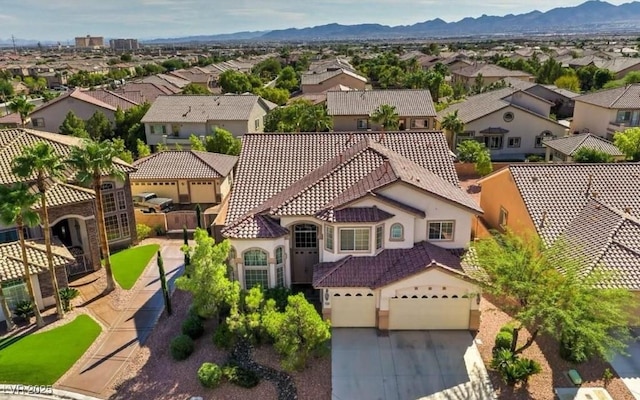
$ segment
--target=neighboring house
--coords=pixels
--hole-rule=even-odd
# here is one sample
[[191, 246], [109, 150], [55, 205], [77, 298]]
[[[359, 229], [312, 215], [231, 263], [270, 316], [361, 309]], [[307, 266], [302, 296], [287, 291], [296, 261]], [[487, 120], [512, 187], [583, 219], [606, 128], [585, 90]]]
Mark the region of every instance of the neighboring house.
[[127, 82], [126, 84], [112, 91], [140, 104], [145, 102], [152, 103], [156, 100], [156, 98], [162, 95], [172, 95], [180, 92], [180, 90], [171, 85], [163, 85], [155, 83], [133, 82]]
[[451, 71], [453, 84], [461, 84], [468, 89], [474, 86], [477, 77], [481, 75], [483, 84], [483, 86], [487, 86], [509, 77], [531, 82], [535, 81], [535, 77], [527, 73], [516, 70], [509, 70], [493, 64], [478, 64]]
[[394, 106], [399, 117], [399, 130], [422, 130], [435, 128], [434, 124], [436, 113], [433, 101], [429, 90], [373, 90], [369, 91], [333, 91], [327, 92], [327, 112], [333, 119], [333, 131], [380, 130], [380, 126], [371, 120], [371, 114], [382, 105], [389, 105]]
[[529, 155], [534, 154], [543, 156], [545, 152], [543, 141], [548, 138], [564, 136], [567, 128], [549, 117], [553, 103], [530, 93], [511, 87], [492, 91], [469, 97], [463, 102], [454, 104], [439, 112], [437, 117], [439, 125], [447, 115], [456, 111], [464, 124], [464, 132], [456, 137], [447, 137], [453, 151], [461, 141], [468, 140], [475, 140], [485, 144], [490, 151], [493, 160], [524, 160]]
[[571, 124], [571, 131], [575, 133], [581, 133], [590, 132], [611, 139], [615, 132], [622, 131], [629, 127], [640, 127], [640, 84], [633, 84], [622, 87], [586, 94], [575, 98], [575, 106], [574, 117]]
[[[14, 309], [19, 302], [30, 300], [24, 278], [24, 268], [22, 254], [22, 249], [19, 242], [0, 243], [0, 283], [10, 310]], [[55, 304], [53, 285], [48, 267], [46, 250], [43, 242], [27, 241], [25, 246], [30, 274], [29, 278], [33, 286], [36, 306], [41, 309]], [[75, 257], [63, 246], [56, 244], [52, 244], [51, 249], [53, 254], [52, 258], [59, 288], [64, 288], [68, 286], [68, 280], [66, 268], [71, 267], [76, 263]], [[0, 322], [5, 321], [6, 317], [0, 308]]]
[[572, 162], [574, 154], [581, 149], [591, 149], [603, 152], [611, 156], [614, 161], [624, 161], [626, 157], [614, 144], [600, 137], [589, 133], [573, 135], [560, 138], [545, 140], [543, 143], [546, 148], [545, 160], [556, 162]]
[[22, 121], [19, 114], [17, 113], [11, 113], [0, 117], [0, 129], [17, 128], [21, 126], [22, 122]]
[[141, 83], [152, 83], [160, 86], [164, 86], [168, 87], [172, 90], [179, 92], [180, 91], [191, 82], [188, 80], [174, 75], [164, 74], [157, 74], [151, 76], [145, 77], [141, 79]]
[[100, 100], [89, 93], [76, 88], [38, 107], [29, 115], [29, 120], [28, 127], [32, 127], [36, 129], [54, 133], [58, 133], [60, 127], [64, 121], [68, 112], [71, 111], [79, 118], [86, 121], [91, 118], [96, 111], [101, 111], [112, 124], [115, 123], [115, 114], [117, 107]]
[[229, 131], [235, 136], [241, 136], [249, 132], [264, 132], [264, 119], [267, 113], [278, 106], [253, 94], [234, 95], [228, 94], [219, 96], [201, 95], [187, 95], [159, 96], [150, 108], [141, 121], [145, 126], [147, 144], [155, 147], [159, 143], [189, 145], [189, 137], [193, 134], [197, 136], [204, 136], [212, 134], [215, 128], [219, 127]]
[[568, 60], [567, 63], [570, 67], [577, 68], [592, 65], [598, 68], [606, 69], [614, 73], [615, 79], [621, 79], [630, 72], [640, 70], [640, 59], [631, 57], [612, 57], [608, 55], [605, 57], [591, 55], [589, 56]]
[[[96, 218], [95, 194], [93, 190], [78, 186], [74, 181], [75, 171], [68, 171], [69, 178], [64, 182], [48, 182], [47, 202], [49, 219], [53, 238], [74, 255], [75, 261], [69, 270], [69, 274], [79, 273], [100, 268], [101, 263], [100, 248]], [[105, 215], [106, 231], [110, 248], [115, 249], [127, 247], [135, 241], [136, 232], [131, 193], [128, 174], [135, 170], [132, 166], [116, 158], [116, 167], [126, 174], [126, 181], [110, 180], [105, 177], [103, 184], [103, 204]], [[82, 140], [74, 137], [27, 129], [0, 130], [0, 184], [7, 185], [22, 181], [34, 186], [34, 180], [24, 180], [12, 174], [12, 160], [23, 152], [24, 148], [42, 142], [50, 144], [61, 157], [66, 157], [73, 146], [82, 146]], [[18, 239], [16, 226], [0, 226], [0, 243], [15, 243]], [[43, 238], [43, 231], [41, 226], [25, 229], [26, 238], [30, 240]], [[37, 258], [38, 265], [46, 265], [41, 258]], [[33, 208], [39, 211], [39, 204]]]
[[171, 198], [175, 204], [200, 204], [204, 206], [212, 206], [220, 203], [229, 193], [233, 179], [233, 169], [237, 161], [238, 157], [208, 152], [190, 150], [192, 151], [171, 151], [159, 152], [134, 162], [134, 167], [138, 170], [130, 174], [132, 195], [148, 192], [156, 193], [160, 197]]
[[333, 87], [340, 85], [357, 90], [364, 90], [368, 81], [367, 78], [349, 70], [345, 69], [338, 69], [336, 70], [329, 70], [324, 72], [312, 73], [308, 73], [301, 75], [301, 90], [303, 94], [308, 94], [321, 93], [326, 91]]
[[640, 186], [637, 181], [640, 174], [640, 163], [590, 164], [562, 163], [557, 164], [513, 164], [478, 181], [482, 188], [481, 205], [485, 213], [483, 217], [489, 227], [502, 230], [509, 229], [519, 234], [536, 234], [548, 245], [561, 238], [566, 241], [568, 250], [574, 255], [582, 259], [585, 270], [600, 267], [615, 274], [615, 285], [633, 291], [640, 303]]
[[455, 55], [442, 59], [440, 62], [448, 68], [451, 73], [458, 70], [472, 66], [473, 62], [469, 60], [466, 56], [460, 55]]
[[312, 284], [314, 288], [320, 289], [324, 317], [330, 319], [334, 327], [376, 327], [381, 330], [402, 329], [477, 329], [479, 320], [479, 288], [461, 269], [459, 256], [470, 240], [472, 225], [481, 209], [465, 191], [461, 190], [445, 138], [441, 132], [348, 133], [245, 134], [234, 186], [227, 207], [219, 219], [225, 223], [221, 234], [230, 240], [232, 247], [230, 259], [234, 275], [244, 289], [257, 285], [270, 287]]
[[177, 70], [169, 72], [169, 74], [187, 80], [191, 83], [208, 89], [216, 86], [217, 78], [216, 74], [207, 72], [201, 68], [197, 67], [193, 67], [195, 68]]
[[129, 109], [142, 103], [139, 99], [134, 101], [130, 96], [125, 96], [106, 89], [99, 89], [95, 90], [87, 90], [82, 92], [90, 96], [114, 107], [119, 108], [125, 111]]
[[580, 96], [580, 94], [551, 85], [544, 85], [533, 82], [529, 82], [514, 78], [506, 78], [505, 83], [509, 86], [532, 94], [553, 103], [551, 109], [551, 113], [555, 115], [557, 119], [562, 119], [572, 117], [574, 112], [575, 103], [573, 98]]

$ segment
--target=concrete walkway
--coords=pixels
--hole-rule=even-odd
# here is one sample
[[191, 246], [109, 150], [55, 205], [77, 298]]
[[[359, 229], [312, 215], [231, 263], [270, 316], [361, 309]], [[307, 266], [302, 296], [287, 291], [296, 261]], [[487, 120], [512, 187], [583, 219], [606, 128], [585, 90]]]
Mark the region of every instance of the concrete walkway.
[[[107, 327], [107, 334], [93, 353], [83, 356], [80, 367], [55, 386], [60, 389], [98, 397], [106, 397], [110, 383], [140, 346], [147, 339], [164, 308], [158, 271], [156, 267], [156, 257], [154, 257], [141, 276], [125, 309], [116, 311], [110, 306], [108, 297], [101, 297], [101, 293], [90, 283], [86, 283], [80, 289], [91, 313]], [[156, 242], [160, 245], [168, 281], [172, 287], [175, 279], [182, 272], [183, 256], [180, 250], [181, 241], [173, 240], [156, 240], [152, 242], [146, 240], [144, 244]]]

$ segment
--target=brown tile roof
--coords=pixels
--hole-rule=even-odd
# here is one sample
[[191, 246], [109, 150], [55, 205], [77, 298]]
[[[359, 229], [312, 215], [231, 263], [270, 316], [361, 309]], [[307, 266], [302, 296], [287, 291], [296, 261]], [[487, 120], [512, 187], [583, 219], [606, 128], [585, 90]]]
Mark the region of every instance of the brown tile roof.
[[[8, 243], [0, 244], [0, 282], [15, 279], [21, 279], [24, 275], [24, 267], [22, 261], [21, 247], [19, 242], [12, 242]], [[27, 257], [29, 264], [29, 269], [31, 274], [39, 274], [48, 270], [48, 266], [45, 245], [30, 241], [26, 242]], [[68, 264], [74, 262], [74, 258], [64, 246], [56, 245], [52, 245], [54, 269]]]
[[620, 211], [611, 208], [591, 198], [571, 223], [567, 227], [562, 236], [565, 239], [569, 253], [583, 262], [585, 270], [599, 267], [611, 273], [610, 281], [602, 285], [610, 287], [621, 287], [633, 290], [640, 290], [640, 220]]
[[429, 90], [408, 90], [381, 90], [359, 91], [331, 91], [327, 92], [327, 111], [330, 116], [370, 115], [373, 112], [380, 106], [385, 104], [394, 106], [399, 116], [404, 117], [427, 117], [436, 115], [435, 107]]
[[272, 110], [276, 105], [250, 93], [242, 95], [184, 95], [158, 96], [140, 122], [145, 123], [158, 123], [162, 122], [171, 123], [205, 123], [212, 120], [237, 121], [248, 121], [252, 111], [258, 104], [266, 110]]
[[131, 180], [158, 179], [206, 179], [227, 177], [237, 162], [238, 157], [222, 154], [191, 150], [189, 151], [169, 151], [156, 153], [134, 162], [137, 171], [130, 174]]
[[480, 64], [478, 65], [473, 65], [459, 69], [452, 73], [467, 77], [472, 77], [474, 78], [481, 74], [484, 77], [500, 78], [501, 77], [527, 77], [532, 76], [525, 72], [517, 70], [509, 70], [494, 64]]
[[68, 98], [72, 98], [97, 107], [112, 111], [116, 111], [116, 107], [98, 99], [83, 91], [79, 88], [76, 88], [64, 94], [63, 94], [52, 100], [48, 102], [43, 104], [32, 111], [32, 115], [63, 100]]
[[0, 124], [15, 124], [19, 125], [23, 122], [22, 121], [19, 114], [17, 113], [11, 113], [0, 117]]
[[180, 90], [172, 86], [164, 85], [158, 83], [146, 82], [126, 82], [128, 83], [113, 91], [138, 103], [148, 102], [153, 103], [159, 95], [170, 95], [178, 93]]
[[574, 100], [583, 102], [607, 108], [618, 109], [640, 109], [640, 84], [633, 84], [627, 86], [600, 91], [579, 96], [574, 98]]
[[[47, 188], [47, 207], [53, 207], [89, 201], [93, 202], [95, 198], [95, 192], [92, 190], [60, 182], [54, 182], [56, 183], [49, 182], [49, 186]], [[37, 210], [41, 207], [38, 202], [33, 208]], [[37, 188], [33, 185], [32, 190], [35, 194], [37, 192]]]
[[543, 144], [566, 155], [572, 156], [580, 149], [584, 148], [598, 150], [613, 156], [621, 156], [625, 155], [612, 143], [605, 139], [590, 133], [584, 133], [560, 138], [545, 140]]
[[633, 217], [640, 218], [640, 163], [590, 164], [529, 164], [513, 164], [508, 167], [534, 225], [542, 239], [547, 243], [553, 243], [582, 210], [591, 197], [617, 210], [628, 210]]
[[339, 69], [335, 70], [330, 70], [322, 72], [314, 73], [306, 73], [301, 75], [301, 85], [310, 85], [319, 84], [334, 77], [342, 74], [346, 74], [363, 82], [368, 82], [367, 78], [346, 69]]
[[386, 249], [375, 256], [354, 257], [348, 256], [336, 262], [321, 263], [314, 266], [313, 277], [313, 284], [314, 288], [337, 287], [367, 287], [373, 289], [382, 287], [411, 276], [435, 268], [441, 268], [464, 277], [465, 275], [460, 264], [460, 258], [448, 250], [425, 241], [414, 244], [411, 249]]
[[266, 215], [254, 215], [250, 214], [240, 219], [232, 226], [225, 228], [224, 233], [226, 237], [238, 239], [265, 238], [275, 238], [284, 236], [288, 234], [289, 230], [283, 227], [277, 222], [268, 216]]
[[442, 120], [446, 115], [458, 110], [458, 116], [465, 124], [507, 107], [510, 105], [510, 102], [504, 99], [510, 96], [519, 89], [508, 87], [468, 97], [465, 101], [453, 104], [437, 113], [438, 120]]
[[316, 214], [316, 218], [326, 222], [347, 223], [371, 223], [380, 222], [392, 218], [394, 215], [390, 213], [373, 206], [374, 207], [350, 207], [336, 210], [332, 209], [325, 209]]
[[100, 101], [110, 105], [113, 107], [122, 109], [123, 110], [127, 110], [132, 107], [139, 104], [120, 94], [106, 90], [102, 89], [96, 90], [89, 90], [82, 92]]

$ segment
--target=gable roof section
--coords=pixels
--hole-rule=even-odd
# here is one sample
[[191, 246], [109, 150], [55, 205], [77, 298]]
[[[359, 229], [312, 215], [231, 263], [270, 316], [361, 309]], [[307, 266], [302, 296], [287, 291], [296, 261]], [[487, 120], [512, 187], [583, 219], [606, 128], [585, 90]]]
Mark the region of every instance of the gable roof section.
[[328, 70], [323, 72], [313, 73], [306, 73], [301, 75], [301, 85], [311, 85], [320, 84], [334, 77], [344, 74], [359, 80], [366, 83], [368, 79], [356, 73], [349, 70], [340, 68], [336, 70]]
[[334, 287], [367, 287], [373, 289], [385, 286], [432, 268], [443, 268], [449, 271], [465, 276], [460, 264], [460, 259], [451, 252], [428, 242], [424, 241], [415, 244], [411, 249], [386, 249], [377, 255], [360, 257], [347, 256], [336, 262], [321, 263], [314, 266], [313, 279], [313, 286], [317, 288]]
[[88, 104], [104, 109], [111, 111], [116, 111], [116, 107], [101, 100], [90, 95], [79, 88], [76, 88], [71, 91], [61, 95], [54, 99], [48, 102], [43, 104], [35, 109], [31, 114], [35, 114], [42, 110], [58, 103], [66, 99], [70, 98], [81, 101]]
[[598, 164], [513, 164], [508, 167], [534, 225], [538, 233], [545, 243], [549, 244], [555, 241], [586, 205], [590, 198], [594, 198], [610, 207], [619, 210], [628, 209], [633, 217], [640, 218], [640, 164], [632, 163]]
[[494, 64], [480, 64], [476, 65], [473, 65], [459, 69], [452, 73], [463, 76], [470, 77], [474, 78], [481, 74], [484, 77], [530, 77], [531, 75], [525, 72], [517, 70], [509, 70]]
[[349, 207], [336, 210], [332, 209], [325, 209], [316, 214], [316, 218], [327, 222], [338, 223], [377, 223], [394, 217], [394, 215], [390, 213], [373, 206], [374, 207]]
[[141, 123], [203, 123], [214, 120], [226, 120], [247, 121], [254, 107], [262, 101], [265, 109], [270, 110], [272, 106], [257, 96], [248, 94], [241, 95], [221, 95], [217, 96], [205, 95], [184, 95], [158, 96], [142, 119]]
[[437, 113], [438, 120], [441, 120], [450, 113], [458, 111], [458, 116], [465, 124], [510, 106], [510, 102], [503, 100], [507, 97], [519, 90], [515, 88], [508, 87], [472, 96], [468, 97], [465, 101], [453, 104]]
[[586, 148], [601, 151], [613, 156], [623, 156], [624, 154], [612, 143], [601, 137], [589, 133], [585, 133], [553, 139], [545, 140], [543, 144], [566, 155], [573, 156], [579, 149]]
[[619, 109], [625, 108], [628, 109], [640, 109], [640, 84], [633, 84], [625, 86], [582, 95], [574, 98], [574, 100], [606, 108]]
[[404, 117], [427, 117], [436, 115], [435, 108], [429, 90], [408, 90], [382, 90], [360, 91], [331, 91], [327, 92], [327, 111], [329, 115], [334, 116], [365, 115], [369, 115], [373, 112], [380, 106], [385, 104], [394, 106], [399, 116]]
[[238, 157], [215, 153], [191, 150], [189, 151], [169, 151], [156, 153], [134, 162], [137, 171], [130, 174], [131, 180], [154, 179], [207, 179], [227, 177], [237, 162]]
[[110, 91], [102, 89], [96, 90], [89, 90], [82, 92], [100, 101], [110, 105], [113, 107], [119, 108], [123, 110], [126, 110], [134, 106], [138, 105], [138, 103], [120, 94]]
[[[21, 279], [24, 275], [24, 268], [22, 258], [20, 243], [16, 241], [8, 243], [0, 244], [0, 282], [16, 279]], [[29, 262], [29, 270], [31, 274], [39, 274], [48, 271], [48, 264], [45, 246], [32, 241], [27, 241], [25, 246], [27, 253], [27, 259]], [[68, 250], [63, 246], [52, 244], [53, 260], [54, 269], [55, 268], [74, 262], [74, 258]]]

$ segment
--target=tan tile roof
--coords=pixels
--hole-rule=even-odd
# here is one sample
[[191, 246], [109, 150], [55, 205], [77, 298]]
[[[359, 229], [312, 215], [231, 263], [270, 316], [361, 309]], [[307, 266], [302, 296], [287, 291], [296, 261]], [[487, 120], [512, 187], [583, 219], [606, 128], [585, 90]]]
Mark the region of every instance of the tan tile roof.
[[249, 94], [242, 95], [186, 95], [158, 96], [140, 122], [145, 123], [186, 123], [204, 123], [217, 120], [232, 121], [230, 120], [245, 121], [249, 120], [252, 111], [258, 104], [267, 110], [275, 108], [273, 104], [264, 100], [257, 96]]
[[329, 115], [334, 116], [365, 115], [369, 115], [373, 112], [380, 106], [385, 104], [394, 106], [399, 116], [404, 117], [424, 117], [435, 116], [436, 112], [429, 90], [372, 90], [370, 91], [331, 91], [327, 92], [327, 111]]
[[52, 100], [48, 102], [43, 104], [35, 109], [32, 113], [36, 113], [67, 98], [72, 98], [92, 105], [98, 107], [108, 110], [112, 111], [116, 111], [116, 107], [90, 95], [83, 91], [79, 88], [76, 88], [64, 94], [63, 94]]
[[532, 76], [526, 72], [515, 70], [509, 70], [494, 64], [480, 64], [467, 67], [459, 69], [453, 72], [454, 73], [462, 76], [474, 78], [481, 74], [484, 77], [498, 78], [505, 77], [527, 77]]
[[[95, 193], [93, 190], [59, 182], [51, 183], [51, 181], [47, 189], [47, 207], [53, 207], [89, 201], [93, 201], [95, 198]], [[33, 208], [37, 210], [40, 208], [40, 204], [38, 202]], [[35, 194], [37, 192], [37, 188], [33, 185], [32, 190]]]
[[633, 84], [627, 86], [600, 91], [579, 96], [574, 98], [574, 100], [583, 102], [607, 108], [618, 109], [640, 109], [640, 84]]
[[227, 177], [237, 162], [238, 157], [215, 153], [191, 150], [189, 151], [169, 151], [157, 153], [134, 162], [137, 171], [130, 174], [131, 180], [158, 179], [206, 179]]
[[437, 117], [440, 121], [447, 115], [457, 110], [458, 116], [465, 124], [509, 106], [511, 102], [503, 100], [519, 90], [515, 88], [508, 87], [501, 89], [487, 92], [469, 97], [462, 102], [453, 104], [437, 113]]
[[572, 156], [580, 149], [585, 148], [598, 150], [613, 156], [621, 156], [625, 155], [612, 143], [605, 139], [590, 133], [586, 133], [584, 134], [573, 135], [565, 137], [547, 140], [543, 142], [546, 146], [558, 151], [566, 155]]
[[348, 75], [361, 81], [366, 83], [368, 81], [367, 78], [346, 69], [339, 69], [335, 70], [331, 70], [322, 72], [314, 73], [306, 73], [301, 75], [301, 85], [311, 85], [320, 84], [334, 77], [339, 75], [344, 74]]
[[[0, 282], [15, 279], [21, 279], [24, 275], [24, 267], [22, 263], [22, 259], [21, 248], [19, 242], [11, 242], [9, 243], [0, 244]], [[44, 244], [27, 241], [26, 249], [29, 262], [29, 269], [31, 274], [38, 274], [48, 270], [48, 263]], [[53, 264], [55, 268], [72, 263], [75, 259], [71, 254], [64, 246], [56, 245], [52, 245], [53, 257]]]
[[123, 110], [127, 110], [132, 107], [139, 104], [120, 94], [110, 91], [102, 89], [96, 90], [89, 90], [82, 92], [100, 101], [110, 105], [113, 107], [119, 108]]

